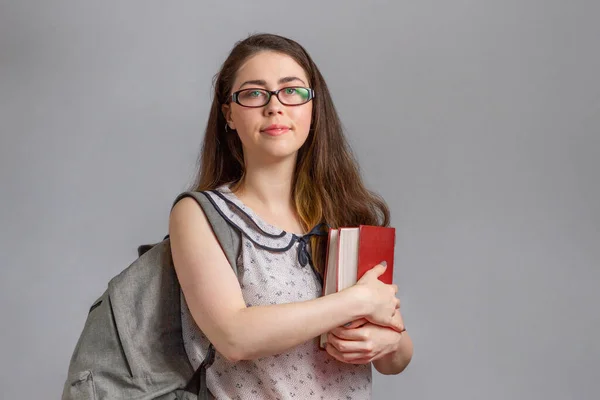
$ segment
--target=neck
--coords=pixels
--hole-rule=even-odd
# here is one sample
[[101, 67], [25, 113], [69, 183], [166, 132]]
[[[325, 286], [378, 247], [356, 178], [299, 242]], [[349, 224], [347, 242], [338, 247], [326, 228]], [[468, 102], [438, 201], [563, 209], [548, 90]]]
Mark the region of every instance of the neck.
[[237, 195], [243, 197], [251, 203], [260, 203], [266, 208], [276, 212], [290, 210], [293, 205], [292, 198], [292, 183], [296, 160], [295, 156], [288, 159], [279, 161], [275, 164], [251, 160], [246, 160], [246, 173], [244, 179], [239, 188]]

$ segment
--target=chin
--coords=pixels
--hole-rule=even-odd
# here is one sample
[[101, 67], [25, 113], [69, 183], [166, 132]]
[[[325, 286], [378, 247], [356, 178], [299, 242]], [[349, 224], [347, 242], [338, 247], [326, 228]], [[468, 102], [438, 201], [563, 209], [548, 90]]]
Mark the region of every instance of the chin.
[[280, 161], [294, 157], [297, 155], [298, 149], [291, 151], [267, 151], [263, 153], [263, 158], [266, 159], [271, 159], [274, 161]]
[[285, 160], [296, 156], [299, 150], [307, 139], [307, 137], [301, 138], [286, 134], [278, 137], [260, 138], [256, 138], [253, 142], [251, 147], [244, 146], [244, 153], [247, 155], [253, 154], [249, 157], [264, 161], [277, 162]]
[[301, 146], [282, 146], [281, 144], [276, 146], [266, 146], [261, 149], [260, 153], [260, 158], [265, 159], [270, 159], [274, 161], [279, 161], [287, 159], [293, 157], [295, 157], [298, 151]]

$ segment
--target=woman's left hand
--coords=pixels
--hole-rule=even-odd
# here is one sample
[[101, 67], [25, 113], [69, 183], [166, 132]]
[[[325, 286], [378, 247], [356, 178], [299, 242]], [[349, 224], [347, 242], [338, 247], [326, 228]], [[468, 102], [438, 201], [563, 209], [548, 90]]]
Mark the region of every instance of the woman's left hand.
[[332, 330], [328, 333], [326, 351], [334, 358], [342, 362], [356, 364], [365, 364], [379, 359], [397, 350], [402, 336], [399, 332], [390, 328], [373, 324], [363, 319], [353, 322], [349, 327], [339, 327]]

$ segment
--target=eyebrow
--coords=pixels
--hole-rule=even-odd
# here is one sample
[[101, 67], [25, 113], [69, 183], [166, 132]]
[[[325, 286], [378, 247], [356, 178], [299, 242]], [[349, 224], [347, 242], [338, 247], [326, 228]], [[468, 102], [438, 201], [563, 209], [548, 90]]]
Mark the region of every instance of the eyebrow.
[[[238, 89], [240, 89], [244, 86], [249, 84], [262, 86], [266, 86], [267, 84], [265, 80], [258, 79], [260, 80], [250, 80], [246, 81], [240, 85]], [[287, 76], [289, 77], [284, 77], [280, 79], [279, 78], [278, 84], [282, 84], [291, 82], [295, 81], [299, 81], [306, 85], [306, 83], [301, 79], [297, 77], [291, 76]]]

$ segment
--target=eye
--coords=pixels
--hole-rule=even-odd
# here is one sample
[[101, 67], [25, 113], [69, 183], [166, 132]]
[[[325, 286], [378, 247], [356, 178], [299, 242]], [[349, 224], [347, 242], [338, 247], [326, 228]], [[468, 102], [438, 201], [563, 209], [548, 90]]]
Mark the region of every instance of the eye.
[[249, 97], [258, 97], [262, 95], [262, 92], [257, 90], [253, 90], [255, 91], [250, 91], [248, 94]]
[[286, 88], [285, 90], [285, 94], [292, 95], [290, 94], [295, 94], [296, 92], [296, 88]]

